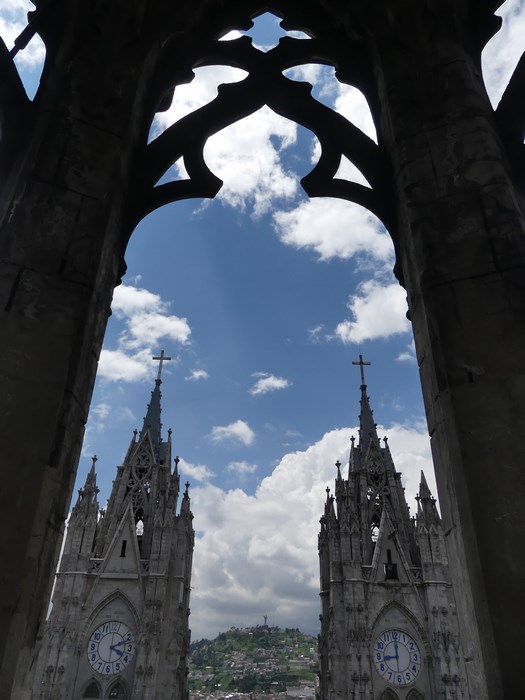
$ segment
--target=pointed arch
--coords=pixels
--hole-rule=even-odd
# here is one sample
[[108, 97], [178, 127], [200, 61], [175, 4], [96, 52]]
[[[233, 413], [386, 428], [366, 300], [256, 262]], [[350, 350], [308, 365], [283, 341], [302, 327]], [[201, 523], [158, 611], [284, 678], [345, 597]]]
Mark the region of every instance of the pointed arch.
[[80, 697], [83, 699], [94, 699], [102, 697], [100, 685], [94, 680], [90, 680], [84, 689]]
[[[162, 42], [162, 53], [157, 57], [148, 93], [149, 110], [143, 125], [144, 144], [137, 151], [141, 166], [133, 170], [128, 237], [141, 218], [164, 204], [192, 197], [214, 197], [224, 184], [205, 163], [204, 150], [207, 139], [222, 129], [255, 112], [265, 105], [278, 114], [310, 130], [321, 143], [321, 157], [314, 167], [300, 182], [308, 196], [337, 197], [360, 205], [372, 212], [382, 221], [394, 240], [397, 221], [392, 188], [388, 176], [390, 166], [384, 150], [349, 120], [313, 98], [310, 84], [291, 80], [284, 73], [287, 69], [311, 63], [332, 66], [337, 72], [337, 79], [360, 90], [368, 103], [373, 122], [379, 118], [379, 96], [374, 89], [374, 79], [358, 45], [341, 47], [328, 40], [324, 32], [314, 28], [330, 25], [331, 15], [323, 10], [297, 12], [281, 2], [252, 1], [232, 17], [214, 22], [212, 31], [190, 49], [182, 52], [178, 35], [167, 33]], [[168, 108], [176, 86], [190, 82], [194, 76], [194, 69], [212, 65], [237, 67], [248, 74], [242, 81], [222, 84], [213, 100], [175, 122], [159, 135], [147, 142], [154, 114]], [[310, 38], [281, 37], [277, 45], [265, 52], [260, 51], [246, 35], [225, 42], [218, 39], [232, 29], [251, 29], [254, 17], [268, 12], [282, 18], [281, 27], [286, 31], [299, 30]], [[337, 174], [342, 157], [349, 160], [362, 172], [370, 187], [339, 178]], [[160, 182], [169, 168], [180, 159], [184, 160], [188, 178]]]
[[424, 700], [424, 696], [417, 690], [416, 689], [412, 689], [408, 694], [406, 700]]
[[129, 612], [133, 620], [133, 623], [137, 632], [140, 630], [140, 617], [135, 607], [128, 597], [121, 591], [117, 589], [101, 600], [94, 608], [91, 614], [85, 623], [84, 628], [82, 631], [82, 638], [87, 640], [93, 628], [100, 613], [110, 604], [116, 600], [121, 600]]
[[388, 613], [391, 609], [395, 609], [405, 615], [408, 621], [414, 628], [414, 629], [426, 648], [428, 647], [428, 637], [421, 623], [411, 610], [398, 601], [389, 601], [380, 609], [371, 627], [370, 640], [374, 638], [377, 629], [380, 622]]
[[108, 691], [106, 696], [107, 700], [128, 700], [129, 694], [126, 686], [122, 679], [119, 679], [109, 687]]
[[386, 689], [380, 697], [380, 700], [399, 700], [399, 698], [397, 694], [391, 689]]

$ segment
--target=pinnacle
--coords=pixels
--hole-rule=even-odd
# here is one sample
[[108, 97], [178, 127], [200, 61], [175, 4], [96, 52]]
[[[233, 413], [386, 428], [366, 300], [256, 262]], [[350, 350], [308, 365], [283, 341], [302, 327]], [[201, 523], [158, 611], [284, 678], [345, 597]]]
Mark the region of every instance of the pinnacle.
[[431, 498], [431, 492], [428, 486], [423, 470], [421, 470], [421, 473], [419, 489], [419, 495], [422, 499], [425, 498]]

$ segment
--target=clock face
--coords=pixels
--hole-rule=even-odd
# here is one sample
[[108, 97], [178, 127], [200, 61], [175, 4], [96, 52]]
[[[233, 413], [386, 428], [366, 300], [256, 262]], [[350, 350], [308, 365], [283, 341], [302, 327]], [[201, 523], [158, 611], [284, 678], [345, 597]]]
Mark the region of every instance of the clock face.
[[103, 675], [111, 675], [120, 673], [131, 661], [135, 652], [135, 641], [133, 633], [126, 624], [116, 621], [110, 621], [102, 624], [94, 630], [87, 644], [87, 653], [88, 661], [95, 671]]
[[411, 636], [402, 630], [392, 629], [384, 632], [376, 639], [373, 652], [375, 667], [381, 677], [392, 685], [399, 686], [405, 686], [414, 682], [418, 676], [422, 665], [421, 653], [417, 644]]

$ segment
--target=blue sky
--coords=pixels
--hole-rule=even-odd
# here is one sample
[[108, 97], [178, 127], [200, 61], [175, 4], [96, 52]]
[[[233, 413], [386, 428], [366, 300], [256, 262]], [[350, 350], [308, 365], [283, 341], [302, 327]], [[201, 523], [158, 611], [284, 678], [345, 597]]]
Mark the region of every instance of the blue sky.
[[[333, 485], [335, 460], [347, 461], [350, 434], [355, 433], [359, 406], [359, 370], [351, 364], [361, 352], [371, 364], [365, 377], [381, 436], [387, 433], [398, 470], [402, 471], [411, 508], [422, 467], [435, 494], [420, 388], [403, 292], [392, 277], [393, 252], [389, 237], [375, 219], [361, 208], [339, 200], [306, 199], [298, 179], [310, 171], [320, 152], [311, 134], [265, 109], [209, 139], [205, 152], [207, 163], [226, 182], [215, 201], [183, 201], [154, 212], [135, 230], [126, 255], [128, 273], [115, 294], [79, 468], [77, 488], [82, 484], [95, 452], [103, 505], [134, 428], [140, 428], [157, 370], [151, 357], [162, 349], [173, 358], [163, 371], [163, 419], [165, 430], [170, 426], [183, 480], [189, 479], [197, 534], [194, 562], [191, 625], [194, 639], [210, 637], [232, 625], [244, 626], [260, 623], [266, 614], [271, 624], [297, 627], [315, 634], [318, 630], [317, 531], [327, 485]], [[485, 75], [492, 101], [496, 103], [524, 46], [525, 16], [523, 1], [513, 0], [499, 10], [506, 18], [505, 27], [486, 50]], [[330, 70], [307, 65], [289, 77], [314, 82], [314, 94], [374, 137], [372, 122], [362, 95], [336, 82]], [[171, 110], [159, 116], [152, 130], [152, 139], [171, 122], [213, 98], [219, 83], [242, 79], [242, 72], [220, 66], [197, 70], [194, 82], [177, 89]], [[26, 0], [4, 0], [0, 13], [0, 32], [8, 46], [23, 27], [22, 10], [32, 5]], [[29, 91], [37, 84], [43, 50], [36, 40], [16, 59]], [[282, 33], [274, 17], [266, 15], [249, 34], [258, 46], [271, 46]], [[364, 181], [349, 163], [342, 163], [339, 176]], [[175, 165], [168, 177], [185, 177], [183, 163]]]

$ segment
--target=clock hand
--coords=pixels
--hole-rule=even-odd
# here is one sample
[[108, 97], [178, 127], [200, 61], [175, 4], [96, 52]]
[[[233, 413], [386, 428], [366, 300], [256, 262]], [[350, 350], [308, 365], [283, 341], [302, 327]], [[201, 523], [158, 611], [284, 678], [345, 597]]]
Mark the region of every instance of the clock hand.
[[116, 648], [116, 645], [110, 647], [110, 650], [114, 651], [120, 656], [121, 656], [125, 653], [121, 650]]
[[399, 659], [398, 650], [398, 646], [397, 642], [394, 642], [394, 645], [396, 653], [397, 665], [398, 669], [397, 669], [399, 673]]

